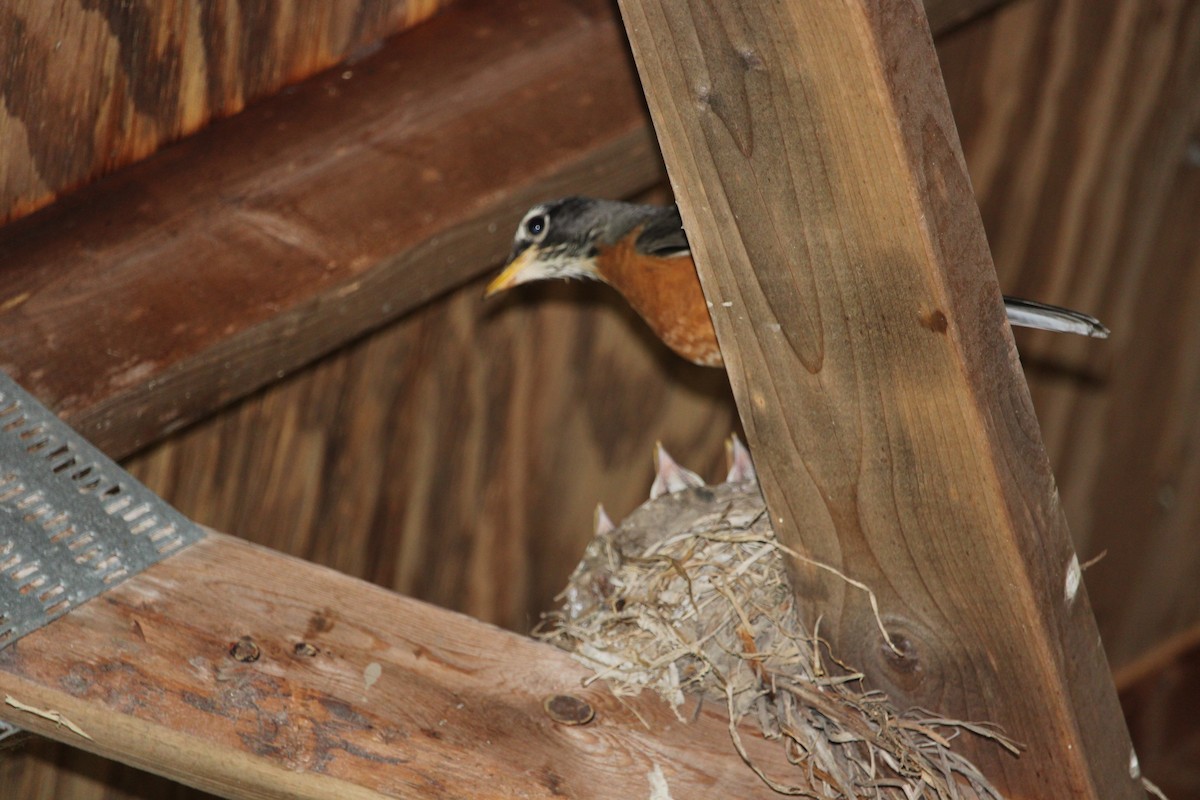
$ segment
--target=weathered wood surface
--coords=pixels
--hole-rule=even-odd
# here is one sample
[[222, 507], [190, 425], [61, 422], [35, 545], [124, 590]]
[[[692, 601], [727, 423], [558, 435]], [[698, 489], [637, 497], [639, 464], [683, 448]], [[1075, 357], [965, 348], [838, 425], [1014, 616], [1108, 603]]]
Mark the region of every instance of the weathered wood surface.
[[1144, 773], [1174, 798], [1200, 797], [1200, 745], [1189, 687], [1196, 685], [1200, 659], [1180, 654], [1195, 646], [1200, 604], [1195, 577], [1200, 570], [1200, 390], [1200, 329], [1200, 227], [1194, 223], [1200, 202], [1200, 171], [1194, 148], [1200, 121], [1200, 3], [1191, 0], [1150, 6], [1137, 0], [1114, 0], [1082, 6], [1047, 1], [1015, 3], [938, 41], [939, 55], [1001, 284], [1007, 291], [1091, 309], [1113, 326], [1113, 338], [1101, 349], [1062, 337], [1015, 332], [1049, 455], [1081, 559], [1109, 554], [1085, 573], [1085, 581]]
[[396, 32], [425, 20], [449, 0], [358, 0], [334, 3], [270, 1], [245, 3], [186, 2], [163, 3], [150, 0], [12, 0], [0, 6], [0, 223], [25, 214], [53, 200], [57, 195], [149, 154], [164, 143], [193, 132], [214, 117], [237, 113], [250, 101], [327, 68]]
[[[730, 748], [726, 721], [709, 709], [693, 725], [679, 722], [663, 702], [648, 697], [618, 700], [603, 685], [581, 686], [590, 672], [554, 648], [227, 536], [215, 534], [0, 652], [0, 695], [62, 714], [89, 737], [10, 705], [0, 703], [0, 717], [32, 730], [231, 798], [651, 797], [657, 771], [675, 797], [773, 797]], [[562, 694], [583, 701], [594, 711], [594, 720], [582, 725], [563, 725], [542, 708], [545, 698]], [[753, 747], [757, 758], [782, 761], [778, 746], [760, 739]]]
[[1081, 558], [1109, 554], [1087, 573], [1088, 589], [1110, 661], [1116, 669], [1200, 621], [1200, 536], [1200, 314], [1200, 150], [1200, 2], [1185, 0], [1148, 4], [1135, 0], [1110, 0], [1085, 6], [1053, 2], [1014, 3], [940, 41], [939, 52], [999, 277], [1006, 291], [1088, 309], [1103, 318], [1115, 333], [1101, 348], [1067, 337], [1020, 333], [1017, 340], [1046, 443]]
[[[591, 514], [599, 500], [618, 518], [647, 497], [653, 443], [660, 438], [682, 462], [713, 480], [724, 474], [723, 440], [736, 423], [723, 373], [683, 363], [665, 350], [621, 303], [582, 284], [543, 285], [485, 306], [478, 281], [237, 405], [229, 411], [177, 435], [126, 464], [137, 477], [195, 519], [421, 599], [514, 629], [526, 631], [561, 589], [591, 536]], [[19, 787], [35, 800], [157, 800], [169, 796], [196, 800], [196, 790], [166, 795], [165, 782], [64, 746], [43, 744], [0, 756], [0, 786]]]
[[887, 649], [863, 594], [818, 569], [798, 571], [798, 594], [814, 615], [821, 612], [833, 651], [864, 670], [901, 705], [920, 705], [959, 719], [991, 720], [1028, 747], [1018, 760], [967, 744], [986, 774], [1011, 797], [1137, 797], [1143, 793], [1129, 773], [1130, 744], [1085, 591], [1070, 575], [1077, 563], [1016, 352], [923, 11], [914, 0], [739, 4], [622, 0], [621, 6], [655, 125], [713, 313], [734, 392], [777, 529], [785, 542], [873, 587], [899, 653]]

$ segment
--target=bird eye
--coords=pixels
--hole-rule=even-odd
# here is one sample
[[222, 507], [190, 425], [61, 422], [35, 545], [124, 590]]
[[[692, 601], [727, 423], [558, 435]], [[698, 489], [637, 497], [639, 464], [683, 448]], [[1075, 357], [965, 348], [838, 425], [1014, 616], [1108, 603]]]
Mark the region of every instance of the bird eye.
[[542, 235], [546, 228], [546, 218], [542, 215], [537, 215], [526, 221], [526, 229], [531, 237], [537, 237]]

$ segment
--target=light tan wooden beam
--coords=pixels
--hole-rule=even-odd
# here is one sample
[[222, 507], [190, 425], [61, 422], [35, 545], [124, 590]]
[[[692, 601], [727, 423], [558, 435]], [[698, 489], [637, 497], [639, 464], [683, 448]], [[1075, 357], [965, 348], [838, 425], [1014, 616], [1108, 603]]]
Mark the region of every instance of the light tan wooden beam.
[[1026, 747], [1019, 759], [975, 739], [958, 743], [1010, 797], [1132, 798], [1143, 794], [1130, 772], [1131, 749], [1010, 332], [922, 6], [915, 0], [806, 0], [802, 3], [620, 0], [666, 163], [678, 198], [772, 516], [785, 542], [871, 586], [898, 653], [885, 645], [862, 593], [816, 569], [797, 569], [797, 591], [839, 657], [862, 669], [897, 701], [956, 718], [996, 723]]
[[[581, 686], [589, 672], [560, 651], [461, 615], [399, 596], [344, 575], [218, 534], [214, 534], [0, 652], [0, 720], [229, 798], [549, 798], [553, 797], [646, 798], [660, 782], [676, 797], [774, 797], [734, 753], [724, 719], [706, 710], [694, 724], [682, 724], [654, 697], [618, 701], [602, 683]], [[777, 762], [781, 748], [760, 739], [750, 743], [757, 758]], [[595, 717], [581, 726], [560, 722], [589, 709]], [[61, 715], [73, 728], [28, 709]], [[547, 697], [570, 697], [547, 711]]]

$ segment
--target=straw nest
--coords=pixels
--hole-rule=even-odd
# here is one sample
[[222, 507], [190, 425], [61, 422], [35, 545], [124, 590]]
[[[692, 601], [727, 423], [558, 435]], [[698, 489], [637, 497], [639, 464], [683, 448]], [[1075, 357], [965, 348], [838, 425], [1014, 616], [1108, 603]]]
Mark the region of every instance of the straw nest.
[[[649, 500], [617, 527], [598, 508], [596, 534], [560, 598], [563, 608], [546, 616], [536, 635], [571, 652], [621, 695], [652, 689], [674, 707], [678, 716], [689, 697], [717, 701], [728, 706], [732, 744], [761, 779], [779, 793], [819, 798], [1000, 798], [999, 793], [970, 762], [951, 748], [953, 739], [964, 732], [989, 737], [1010, 750], [1014, 746], [986, 726], [936, 718], [926, 712], [897, 710], [882, 693], [863, 690], [861, 676], [829, 657], [827, 646], [798, 618], [787, 573], [787, 559], [799, 556], [777, 542], [747, 453], [735, 439], [731, 444], [733, 465], [726, 483], [707, 487], [697, 476], [679, 467], [660, 449], [658, 474]], [[752, 720], [767, 738], [780, 741], [798, 774], [769, 776], [746, 756], [738, 725]]]

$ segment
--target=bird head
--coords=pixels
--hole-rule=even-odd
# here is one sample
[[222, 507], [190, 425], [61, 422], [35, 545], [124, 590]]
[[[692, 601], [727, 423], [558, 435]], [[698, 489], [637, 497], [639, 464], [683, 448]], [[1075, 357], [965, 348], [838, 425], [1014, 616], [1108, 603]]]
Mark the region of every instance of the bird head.
[[605, 202], [588, 198], [570, 197], [539, 204], [530, 209], [521, 220], [514, 238], [512, 251], [505, 269], [487, 285], [485, 297], [521, 284], [539, 280], [570, 278], [600, 279], [596, 271], [597, 244], [606, 237], [605, 223], [608, 216], [601, 212]]

